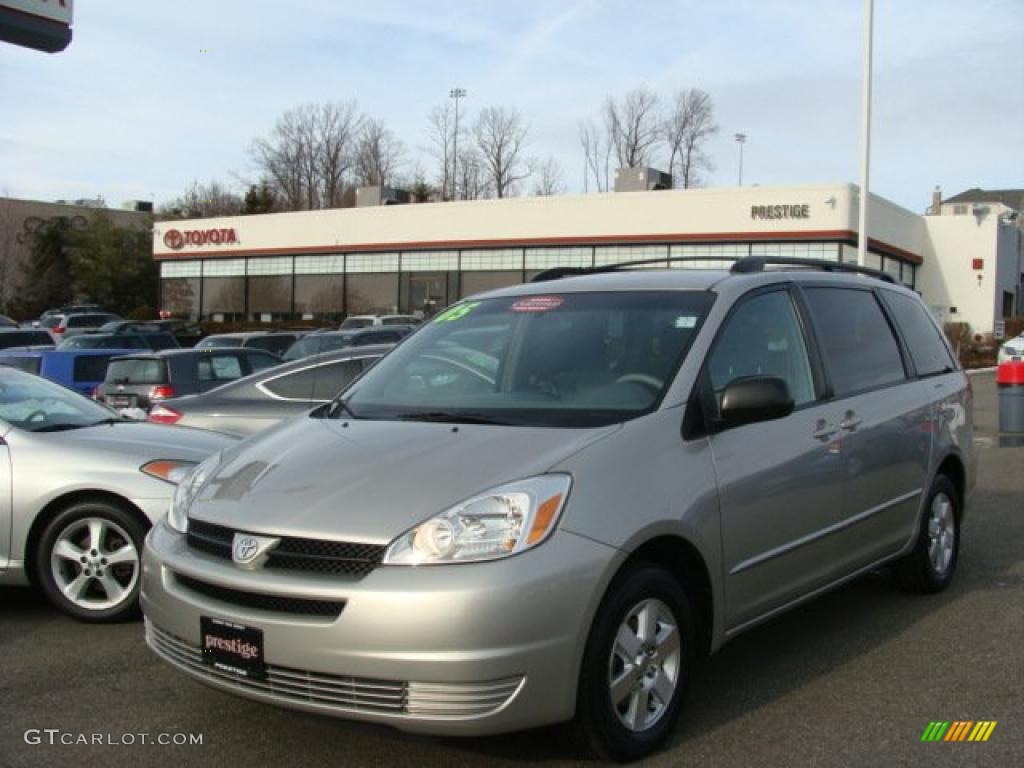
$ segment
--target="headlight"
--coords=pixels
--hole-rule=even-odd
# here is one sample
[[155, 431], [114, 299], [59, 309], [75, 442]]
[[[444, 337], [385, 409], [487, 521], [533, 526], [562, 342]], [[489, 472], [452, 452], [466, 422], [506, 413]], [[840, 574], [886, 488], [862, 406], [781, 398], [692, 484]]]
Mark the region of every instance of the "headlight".
[[177, 485], [188, 475], [192, 468], [196, 466], [196, 462], [165, 460], [155, 460], [148, 463], [139, 468], [141, 472], [156, 478]]
[[571, 477], [563, 474], [550, 474], [510, 483], [469, 499], [437, 515], [397, 538], [388, 548], [383, 561], [387, 565], [409, 565], [475, 562], [498, 559], [522, 552], [542, 543], [555, 528], [571, 487]]
[[167, 517], [167, 522], [170, 527], [183, 534], [187, 531], [188, 511], [195, 497], [215, 470], [221, 459], [221, 454], [217, 453], [209, 457], [191, 470], [178, 484], [175, 490]]

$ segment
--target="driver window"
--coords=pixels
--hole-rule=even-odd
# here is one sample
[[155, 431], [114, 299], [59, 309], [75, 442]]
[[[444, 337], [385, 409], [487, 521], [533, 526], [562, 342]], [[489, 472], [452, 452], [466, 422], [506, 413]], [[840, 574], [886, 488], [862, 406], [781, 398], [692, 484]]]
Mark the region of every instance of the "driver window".
[[721, 333], [709, 360], [708, 369], [717, 404], [728, 384], [739, 378], [753, 376], [770, 376], [782, 378], [787, 384], [796, 407], [815, 400], [814, 385], [805, 342], [790, 295], [787, 291], [774, 291], [748, 298], [734, 311]]

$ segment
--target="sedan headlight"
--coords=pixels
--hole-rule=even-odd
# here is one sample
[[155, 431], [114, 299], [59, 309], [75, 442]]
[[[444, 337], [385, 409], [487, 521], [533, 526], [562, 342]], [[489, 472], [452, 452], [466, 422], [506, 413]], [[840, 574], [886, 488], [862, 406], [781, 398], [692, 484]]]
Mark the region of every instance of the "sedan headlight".
[[572, 478], [564, 474], [550, 474], [514, 482], [473, 497], [435, 516], [397, 538], [388, 548], [383, 561], [387, 565], [421, 565], [487, 561], [514, 555], [541, 544], [555, 528], [569, 493]]
[[219, 464], [222, 456], [218, 453], [211, 456], [193, 468], [178, 484], [175, 490], [167, 516], [167, 523], [172, 529], [181, 533], [187, 533], [188, 511], [197, 494], [205, 484]]

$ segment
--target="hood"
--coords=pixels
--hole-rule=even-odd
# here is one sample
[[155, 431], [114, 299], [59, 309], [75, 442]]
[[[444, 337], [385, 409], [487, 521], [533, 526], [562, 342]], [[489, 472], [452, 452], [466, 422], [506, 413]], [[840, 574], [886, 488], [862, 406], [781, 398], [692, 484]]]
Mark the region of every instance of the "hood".
[[245, 442], [229, 453], [189, 511], [199, 519], [257, 533], [386, 544], [410, 528], [477, 493], [510, 481], [543, 473], [562, 460], [619, 429], [618, 425], [596, 429], [564, 429], [361, 420], [347, 421], [300, 418], [282, 424]]
[[196, 429], [144, 423], [120, 422], [112, 424], [54, 433], [65, 447], [95, 452], [123, 453], [137, 456], [140, 461], [159, 458], [200, 462], [211, 454], [234, 445], [238, 440], [221, 434]]

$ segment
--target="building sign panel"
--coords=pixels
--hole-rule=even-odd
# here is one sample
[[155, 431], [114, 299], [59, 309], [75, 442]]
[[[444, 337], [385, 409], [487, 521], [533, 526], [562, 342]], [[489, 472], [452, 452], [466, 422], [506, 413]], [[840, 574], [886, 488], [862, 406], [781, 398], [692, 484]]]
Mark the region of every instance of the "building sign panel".
[[806, 219], [810, 218], [810, 206], [807, 204], [791, 204], [787, 205], [752, 205], [750, 212], [751, 219], [758, 220], [793, 219]]

